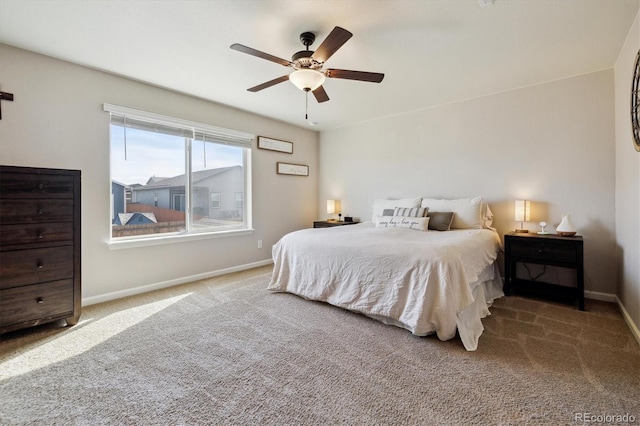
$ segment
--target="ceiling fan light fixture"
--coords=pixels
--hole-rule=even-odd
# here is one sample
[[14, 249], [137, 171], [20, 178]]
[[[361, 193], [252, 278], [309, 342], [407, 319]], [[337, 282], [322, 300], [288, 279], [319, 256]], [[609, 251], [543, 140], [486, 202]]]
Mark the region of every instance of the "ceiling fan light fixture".
[[289, 74], [289, 80], [298, 88], [303, 91], [314, 91], [324, 83], [325, 79], [325, 75], [319, 71], [308, 69], [299, 69]]

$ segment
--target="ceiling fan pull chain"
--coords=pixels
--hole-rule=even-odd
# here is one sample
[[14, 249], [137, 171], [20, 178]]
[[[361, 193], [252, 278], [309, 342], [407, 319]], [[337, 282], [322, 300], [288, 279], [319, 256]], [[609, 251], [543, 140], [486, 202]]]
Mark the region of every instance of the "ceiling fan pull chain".
[[306, 98], [305, 101], [305, 120], [308, 120], [308, 98], [309, 90], [306, 90], [305, 93]]

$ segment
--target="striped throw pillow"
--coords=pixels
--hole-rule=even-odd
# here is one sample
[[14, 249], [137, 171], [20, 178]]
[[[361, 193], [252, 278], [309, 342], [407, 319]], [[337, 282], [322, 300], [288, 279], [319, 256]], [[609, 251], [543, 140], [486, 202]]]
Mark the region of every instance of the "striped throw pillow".
[[415, 208], [409, 208], [395, 207], [394, 211], [393, 216], [410, 217], [423, 217], [427, 216], [428, 208], [421, 207]]

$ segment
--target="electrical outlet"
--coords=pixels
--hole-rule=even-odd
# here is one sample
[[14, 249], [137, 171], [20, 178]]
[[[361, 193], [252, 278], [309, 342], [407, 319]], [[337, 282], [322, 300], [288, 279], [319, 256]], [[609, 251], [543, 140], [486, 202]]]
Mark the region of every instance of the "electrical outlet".
[[263, 245], [262, 244], [262, 240], [258, 240], [257, 243], [257, 248], [260, 249], [261, 249]]

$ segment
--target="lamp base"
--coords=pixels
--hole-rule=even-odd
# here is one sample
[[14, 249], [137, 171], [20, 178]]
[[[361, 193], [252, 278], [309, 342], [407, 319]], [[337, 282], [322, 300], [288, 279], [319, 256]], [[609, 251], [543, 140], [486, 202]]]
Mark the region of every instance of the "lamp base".
[[513, 232], [518, 233], [529, 233], [529, 230], [527, 229], [517, 229]]

